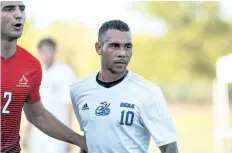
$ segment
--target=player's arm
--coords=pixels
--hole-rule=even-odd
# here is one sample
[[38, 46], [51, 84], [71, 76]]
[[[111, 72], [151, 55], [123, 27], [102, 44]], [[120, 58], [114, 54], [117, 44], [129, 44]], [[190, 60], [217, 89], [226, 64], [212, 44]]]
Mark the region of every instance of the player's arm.
[[44, 133], [52, 137], [78, 146], [87, 150], [87, 147], [85, 141], [85, 137], [79, 135], [69, 128], [62, 123], [43, 107], [41, 100], [39, 91], [41, 83], [42, 77], [42, 71], [41, 66], [39, 62], [36, 62], [34, 66], [36, 69], [33, 74], [32, 83], [31, 88], [29, 93], [24, 104], [24, 110], [26, 117], [30, 123], [31, 123], [39, 129]]
[[[80, 148], [80, 153], [87, 153], [84, 149]], [[85, 138], [85, 135], [84, 136]]]
[[141, 121], [150, 133], [155, 141], [157, 145], [160, 149], [162, 153], [178, 153], [177, 138], [177, 134], [167, 107], [166, 101], [160, 88], [158, 87], [154, 87], [153, 91], [155, 92], [151, 94], [150, 94], [146, 101], [140, 104], [140, 111]]
[[178, 151], [177, 142], [172, 142], [174, 143], [167, 144], [159, 147], [159, 148], [161, 152], [162, 153], [178, 153]]
[[[80, 153], [88, 153], [82, 148], [80, 148]], [[86, 140], [86, 136], [84, 134], [84, 136]]]
[[87, 150], [87, 149], [85, 141], [85, 137], [79, 135], [72, 130], [70, 129], [62, 123], [57, 119], [49, 112], [43, 107], [42, 102], [38, 102], [31, 104], [29, 103], [25, 103], [24, 106], [24, 110], [26, 117], [30, 123], [31, 123], [43, 132], [48, 135], [59, 140], [74, 144], [83, 148]]

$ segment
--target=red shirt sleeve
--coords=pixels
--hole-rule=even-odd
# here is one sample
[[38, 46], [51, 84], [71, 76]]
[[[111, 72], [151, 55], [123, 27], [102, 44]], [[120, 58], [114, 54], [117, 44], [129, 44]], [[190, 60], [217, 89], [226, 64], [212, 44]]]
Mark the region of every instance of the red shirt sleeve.
[[38, 61], [36, 65], [36, 70], [33, 76], [33, 84], [31, 88], [31, 89], [28, 94], [27, 101], [29, 103], [35, 103], [40, 101], [41, 99], [39, 89], [40, 91], [40, 87], [42, 78], [42, 70], [40, 62]]

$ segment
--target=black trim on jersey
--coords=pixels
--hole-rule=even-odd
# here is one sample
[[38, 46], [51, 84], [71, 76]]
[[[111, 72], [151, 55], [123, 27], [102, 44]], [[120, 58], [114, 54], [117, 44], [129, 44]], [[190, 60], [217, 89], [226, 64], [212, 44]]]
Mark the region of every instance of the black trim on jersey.
[[99, 76], [100, 72], [97, 74], [96, 79], [97, 83], [102, 86], [106, 88], [109, 88], [114, 86], [118, 84], [124, 80], [128, 73], [128, 70], [125, 75], [119, 79], [112, 82], [104, 82], [100, 80], [99, 81]]

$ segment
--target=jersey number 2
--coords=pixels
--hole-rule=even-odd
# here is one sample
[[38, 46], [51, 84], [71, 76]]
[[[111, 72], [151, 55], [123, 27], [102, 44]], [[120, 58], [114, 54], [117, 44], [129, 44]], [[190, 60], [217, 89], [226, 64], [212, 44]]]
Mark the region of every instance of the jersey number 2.
[[11, 101], [12, 97], [12, 93], [10, 92], [4, 92], [4, 98], [8, 98], [8, 99], [6, 103], [1, 112], [3, 114], [8, 114], [11, 112], [8, 110], [7, 109]]
[[134, 116], [134, 112], [130, 111], [126, 112], [126, 117], [125, 116], [125, 110], [121, 112], [121, 119], [120, 124], [123, 125], [124, 125], [124, 118], [126, 118], [125, 120], [125, 125], [130, 126], [133, 124]]

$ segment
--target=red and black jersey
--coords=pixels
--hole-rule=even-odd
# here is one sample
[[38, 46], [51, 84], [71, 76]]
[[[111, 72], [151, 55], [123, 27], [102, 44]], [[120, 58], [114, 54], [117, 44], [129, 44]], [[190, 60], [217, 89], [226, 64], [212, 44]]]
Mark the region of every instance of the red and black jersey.
[[41, 82], [42, 76], [42, 72], [40, 62], [34, 57], [29, 53], [21, 47], [17, 46], [16, 51], [14, 55], [7, 59], [1, 58], [1, 153], [9, 153], [7, 152], [13, 153], [20, 152], [20, 146], [19, 144], [20, 138], [19, 134], [21, 117], [21, 113], [24, 103], [24, 102], [33, 103], [40, 101], [40, 97], [39, 90]]

